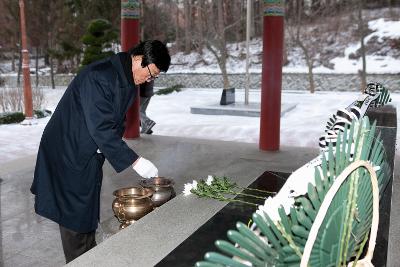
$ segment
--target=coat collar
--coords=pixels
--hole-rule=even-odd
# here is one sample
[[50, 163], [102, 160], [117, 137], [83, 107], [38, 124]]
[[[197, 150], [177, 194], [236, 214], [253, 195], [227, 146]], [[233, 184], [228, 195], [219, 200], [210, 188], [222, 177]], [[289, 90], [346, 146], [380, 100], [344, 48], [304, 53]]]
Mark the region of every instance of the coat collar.
[[129, 87], [133, 88], [135, 87], [134, 80], [133, 81], [131, 66], [132, 68], [132, 62], [131, 58], [128, 53], [124, 52], [120, 52], [115, 55], [111, 56], [110, 60], [116, 69], [117, 72], [121, 82], [121, 87]]

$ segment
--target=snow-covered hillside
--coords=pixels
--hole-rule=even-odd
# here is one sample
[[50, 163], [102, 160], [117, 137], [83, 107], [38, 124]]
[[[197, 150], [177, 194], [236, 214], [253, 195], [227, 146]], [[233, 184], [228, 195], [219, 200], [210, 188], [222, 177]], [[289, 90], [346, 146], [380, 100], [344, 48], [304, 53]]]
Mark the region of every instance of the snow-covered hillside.
[[[357, 23], [351, 14], [345, 14], [340, 17], [332, 17], [313, 25], [304, 26], [304, 35], [312, 37], [310, 42], [320, 46], [316, 55], [314, 73], [357, 73], [362, 67], [359, 55], [360, 42], [357, 36]], [[367, 55], [367, 73], [400, 73], [400, 8], [364, 10], [363, 15], [368, 23], [368, 34], [365, 39]], [[195, 52], [186, 55], [182, 52], [172, 53], [172, 65], [167, 73], [221, 73], [215, 57], [206, 47], [201, 53]], [[287, 26], [285, 35], [287, 63], [283, 68], [283, 72], [300, 73], [306, 73], [307, 69], [304, 54], [299, 47], [293, 44], [290, 39]], [[229, 58], [227, 64], [227, 73], [244, 73], [246, 64], [246, 42], [227, 44]], [[260, 73], [262, 68], [262, 38], [253, 38], [250, 43], [250, 73]], [[11, 61], [0, 61], [0, 74], [17, 75], [11, 72]], [[39, 60], [40, 74], [49, 73], [49, 67], [43, 65], [43, 60]], [[35, 68], [35, 63], [32, 57], [30, 64], [32, 73]], [[170, 50], [175, 51], [176, 47]]]
[[[367, 54], [367, 73], [400, 73], [400, 49], [393, 48], [393, 40], [400, 40], [400, 8], [393, 8], [390, 13], [388, 9], [372, 10], [363, 11], [368, 22], [368, 34], [365, 39]], [[319, 73], [357, 73], [362, 67], [361, 59], [357, 55], [360, 45], [355, 32], [357, 26], [355, 21], [351, 21], [351, 18], [345, 18], [341, 20], [343, 24], [338, 32], [323, 32], [320, 37], [315, 39], [315, 43], [325, 41], [321, 48], [321, 54], [317, 56], [314, 72]], [[204, 49], [202, 54], [195, 52], [186, 55], [182, 52], [175, 53], [172, 58], [172, 65], [168, 73], [220, 73], [220, 69], [214, 56], [208, 49]], [[244, 73], [246, 64], [246, 46], [245, 41], [237, 44], [229, 44], [227, 48], [230, 55], [227, 66], [228, 73]], [[290, 38], [286, 36], [287, 45], [286, 45], [288, 60], [288, 64], [283, 67], [283, 72], [303, 73], [307, 72], [306, 64], [304, 59], [304, 55], [300, 48], [290, 43]], [[257, 38], [250, 41], [250, 72], [257, 73], [261, 72], [262, 64], [262, 39]], [[318, 63], [323, 60], [328, 61], [323, 65], [330, 65], [332, 68], [325, 67]], [[310, 25], [308, 31], [312, 31], [320, 25]], [[393, 13], [399, 15], [393, 17]]]

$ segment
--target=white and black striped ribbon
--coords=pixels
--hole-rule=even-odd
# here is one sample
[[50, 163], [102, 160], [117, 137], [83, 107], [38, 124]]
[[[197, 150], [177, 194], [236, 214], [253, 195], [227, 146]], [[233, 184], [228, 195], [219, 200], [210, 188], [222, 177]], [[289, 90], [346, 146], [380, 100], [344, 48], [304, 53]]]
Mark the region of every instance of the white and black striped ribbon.
[[[265, 201], [264, 205], [260, 205], [257, 211], [260, 215], [267, 214], [274, 221], [280, 221], [279, 207], [283, 207], [286, 214], [290, 214], [290, 208], [294, 205], [296, 197], [307, 193], [309, 182], [315, 186], [315, 172], [319, 172], [323, 178], [322, 163], [323, 158], [329, 160], [328, 150], [331, 145], [335, 150], [344, 148], [342, 146], [336, 148], [337, 141], [339, 132], [344, 133], [344, 129], [354, 120], [358, 121], [362, 119], [369, 107], [377, 107], [386, 104], [390, 99], [389, 93], [385, 90], [381, 84], [377, 83], [369, 83], [362, 96], [346, 108], [338, 110], [328, 121], [326, 127], [324, 135], [320, 137], [319, 142], [321, 152], [318, 156], [293, 172], [275, 197], [270, 197]], [[347, 135], [341, 134], [342, 142], [346, 142], [344, 149], [347, 151], [350, 147], [350, 160], [352, 161], [354, 156], [355, 150], [354, 140], [350, 140], [350, 133], [347, 131]], [[353, 136], [357, 136], [357, 132], [362, 128], [356, 126], [355, 131]], [[328, 176], [332, 175], [328, 172]]]
[[384, 88], [380, 83], [369, 83], [364, 91], [364, 94], [360, 98], [344, 109], [339, 109], [328, 121], [326, 127], [325, 134], [319, 138], [319, 146], [321, 151], [326, 151], [331, 143], [334, 148], [336, 146], [337, 138], [339, 132], [343, 133], [346, 126], [347, 127], [351, 124], [353, 120], [359, 120], [363, 117], [370, 106], [375, 107], [380, 106], [384, 104], [379, 101], [379, 97]]

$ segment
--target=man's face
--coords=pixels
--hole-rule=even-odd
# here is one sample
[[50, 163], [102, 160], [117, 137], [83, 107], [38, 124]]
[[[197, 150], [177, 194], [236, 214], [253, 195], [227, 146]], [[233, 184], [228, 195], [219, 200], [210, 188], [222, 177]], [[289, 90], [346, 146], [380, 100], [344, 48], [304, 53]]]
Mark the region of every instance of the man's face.
[[141, 66], [141, 57], [140, 60], [139, 60], [135, 58], [134, 57], [132, 67], [133, 77], [135, 85], [139, 85], [145, 83], [145, 82], [149, 82], [159, 77], [160, 71], [154, 63], [148, 65], [144, 67]]

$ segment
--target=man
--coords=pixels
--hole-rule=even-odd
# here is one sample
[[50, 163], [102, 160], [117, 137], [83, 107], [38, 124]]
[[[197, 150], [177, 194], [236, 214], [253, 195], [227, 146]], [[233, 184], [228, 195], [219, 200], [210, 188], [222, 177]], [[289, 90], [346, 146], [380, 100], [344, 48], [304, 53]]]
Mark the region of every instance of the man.
[[67, 263], [71, 261], [96, 245], [95, 234], [99, 219], [100, 199], [100, 192], [102, 180], [102, 166], [106, 158], [118, 173], [131, 166], [141, 176], [147, 178], [158, 175], [158, 170], [150, 161], [136, 154], [122, 139], [124, 128], [125, 114], [137, 95], [137, 86], [155, 79], [161, 71], [166, 72], [170, 64], [170, 56], [168, 50], [164, 44], [156, 40], [142, 42], [126, 53], [119, 53], [108, 58], [93, 63], [82, 69], [67, 88], [55, 111], [44, 130], [40, 144], [31, 192], [35, 195], [35, 212], [59, 224], [63, 248]]
[[152, 129], [156, 123], [147, 116], [146, 111], [151, 98], [154, 94], [153, 88], [154, 86], [154, 79], [153, 81], [147, 82], [141, 85], [140, 86], [140, 115], [141, 129], [141, 133], [149, 134], [153, 133]]

